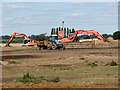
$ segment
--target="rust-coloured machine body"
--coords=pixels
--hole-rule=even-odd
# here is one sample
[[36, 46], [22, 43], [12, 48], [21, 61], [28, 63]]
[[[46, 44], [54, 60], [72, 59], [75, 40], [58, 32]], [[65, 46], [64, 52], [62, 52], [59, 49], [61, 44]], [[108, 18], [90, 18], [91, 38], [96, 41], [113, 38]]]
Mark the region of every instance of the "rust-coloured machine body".
[[34, 42], [34, 40], [31, 41], [27, 35], [20, 33], [14, 32], [16, 33], [13, 33], [9, 39], [9, 40], [6, 45], [6, 47], [11, 45], [8, 44], [10, 44], [12, 40], [16, 37], [21, 37], [25, 38], [24, 41], [24, 45], [27, 46], [33, 46], [38, 44]]
[[71, 38], [63, 38], [61, 39], [63, 43], [64, 42], [73, 42], [76, 38], [78, 34], [90, 35], [94, 35], [98, 37], [96, 38], [98, 38], [105, 42], [106, 40], [104, 37], [94, 30], [80, 30], [75, 32], [69, 37]]

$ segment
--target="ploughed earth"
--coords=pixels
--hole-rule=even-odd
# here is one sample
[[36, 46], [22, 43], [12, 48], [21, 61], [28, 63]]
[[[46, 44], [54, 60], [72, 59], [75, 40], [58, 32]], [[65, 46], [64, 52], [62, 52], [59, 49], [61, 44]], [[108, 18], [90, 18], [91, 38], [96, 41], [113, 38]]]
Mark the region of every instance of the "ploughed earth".
[[[2, 84], [3, 88], [53, 88], [100, 88], [117, 88], [118, 86], [118, 65], [115, 64], [116, 63], [118, 64], [118, 48], [86, 48], [58, 50], [39, 50], [35, 47], [28, 47], [14, 46], [12, 47], [1, 47], [2, 51], [1, 49], [2, 54], [1, 56], [2, 58], [0, 62], [2, 67]], [[35, 77], [41, 77], [41, 76], [45, 78], [50, 79], [58, 77], [60, 81], [54, 82], [49, 82], [44, 80], [41, 82], [36, 84], [34, 83], [30, 83], [16, 82], [16, 80], [23, 77], [23, 75], [27, 74], [29, 71], [29, 74]], [[110, 63], [114, 63], [113, 65]]]

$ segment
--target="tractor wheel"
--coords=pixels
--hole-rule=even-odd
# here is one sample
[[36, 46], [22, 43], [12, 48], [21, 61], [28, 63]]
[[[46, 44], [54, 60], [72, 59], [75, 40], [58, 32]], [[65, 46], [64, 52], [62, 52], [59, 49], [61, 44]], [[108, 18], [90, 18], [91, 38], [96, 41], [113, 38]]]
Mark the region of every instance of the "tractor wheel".
[[22, 45], [22, 47], [25, 47], [25, 45]]
[[52, 43], [50, 41], [47, 46], [47, 49], [50, 50], [52, 49]]
[[64, 46], [60, 49], [64, 50], [65, 48], [65, 46]]
[[57, 45], [54, 43], [53, 42], [52, 49], [55, 50], [57, 49]]
[[39, 50], [43, 50], [44, 48], [43, 47], [39, 47]]
[[63, 50], [65, 49], [65, 45], [63, 44], [64, 45], [60, 48]]

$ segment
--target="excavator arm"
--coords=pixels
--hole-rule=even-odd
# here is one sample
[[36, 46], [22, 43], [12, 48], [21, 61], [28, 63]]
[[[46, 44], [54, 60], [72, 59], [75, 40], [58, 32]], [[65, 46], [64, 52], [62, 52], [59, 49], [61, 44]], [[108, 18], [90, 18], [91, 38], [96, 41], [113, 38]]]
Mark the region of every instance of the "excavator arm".
[[94, 30], [82, 30], [77, 34], [82, 34], [89, 35], [87, 34], [92, 35], [98, 36], [96, 37], [98, 38], [105, 42], [106, 40], [103, 36], [96, 31]]
[[16, 33], [13, 33], [9, 39], [9, 40], [6, 45], [6, 47], [9, 46], [9, 45], [14, 38], [17, 37], [22, 37], [26, 39], [29, 39], [27, 35], [20, 33], [14, 32]]
[[100, 39], [105, 42], [107, 41], [106, 38], [105, 38], [100, 34], [94, 30], [92, 30], [93, 34], [95, 35]]
[[94, 30], [80, 30], [75, 32], [69, 37], [71, 38], [64, 38], [63, 37], [62, 42], [72, 42], [77, 38], [75, 37], [79, 34], [90, 35], [94, 35], [98, 37], [100, 39], [105, 42], [106, 40], [104, 37]]

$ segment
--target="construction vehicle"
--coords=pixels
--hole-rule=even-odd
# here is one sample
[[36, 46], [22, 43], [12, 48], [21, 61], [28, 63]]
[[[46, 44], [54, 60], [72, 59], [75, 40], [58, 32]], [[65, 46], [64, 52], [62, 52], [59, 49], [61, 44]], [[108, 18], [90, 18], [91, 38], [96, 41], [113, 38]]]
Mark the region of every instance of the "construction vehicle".
[[45, 48], [50, 50], [53, 49], [51, 50], [61, 49], [65, 49], [65, 48], [61, 40], [58, 40], [58, 35], [51, 35], [49, 38], [49, 40], [38, 41], [37, 43], [40, 50], [41, 48], [45, 49]]
[[54, 50], [60, 48], [64, 49], [63, 45], [61, 41], [62, 40], [58, 40], [58, 35], [54, 35], [50, 36], [49, 40], [37, 41], [36, 40], [36, 44], [34, 40], [31, 41], [27, 35], [20, 33], [15, 32], [15, 33], [12, 34], [9, 40], [6, 45], [6, 47], [10, 46], [11, 41], [16, 37], [21, 37], [25, 38], [23, 41], [24, 45], [23, 43], [23, 46], [37, 46], [40, 50], [42, 48], [53, 49]]
[[23, 41], [24, 45], [22, 46], [33, 46], [38, 44], [34, 42], [34, 40], [31, 41], [27, 35], [20, 33], [14, 32], [16, 33], [13, 33], [9, 39], [9, 40], [6, 45], [6, 47], [10, 46], [11, 41], [16, 37], [21, 37], [25, 38]]
[[104, 37], [94, 30], [80, 30], [75, 32], [68, 38], [63, 38], [61, 39], [63, 43], [68, 42], [74, 42], [75, 41], [78, 34], [90, 35], [94, 35], [98, 37], [96, 38], [98, 38], [105, 42], [107, 41]]

